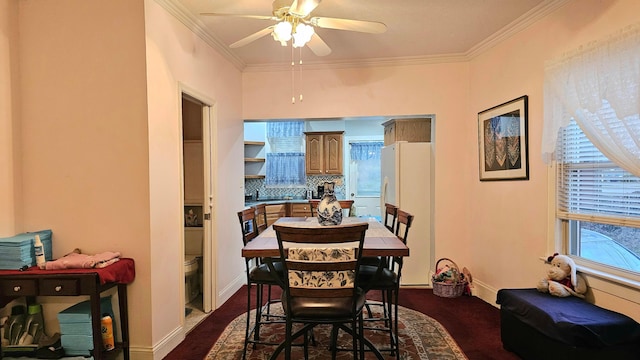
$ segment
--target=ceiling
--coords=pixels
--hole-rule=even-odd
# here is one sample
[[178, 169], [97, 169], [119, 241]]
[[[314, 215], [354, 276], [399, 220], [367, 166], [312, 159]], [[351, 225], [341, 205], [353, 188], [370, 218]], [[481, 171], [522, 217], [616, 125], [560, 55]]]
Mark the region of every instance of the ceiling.
[[[567, 0], [323, 0], [310, 15], [381, 22], [387, 25], [387, 32], [380, 34], [372, 34], [315, 27], [316, 32], [333, 51], [327, 56], [317, 57], [305, 46], [301, 54], [306, 64], [343, 64], [428, 61], [434, 62], [467, 60], [562, 5]], [[292, 52], [290, 47], [283, 47], [268, 35], [239, 48], [231, 49], [228, 45], [269, 26], [275, 24], [273, 20], [199, 15], [207, 12], [272, 16], [272, 0], [156, 0], [240, 68], [290, 65]], [[295, 56], [299, 56], [297, 48]]]

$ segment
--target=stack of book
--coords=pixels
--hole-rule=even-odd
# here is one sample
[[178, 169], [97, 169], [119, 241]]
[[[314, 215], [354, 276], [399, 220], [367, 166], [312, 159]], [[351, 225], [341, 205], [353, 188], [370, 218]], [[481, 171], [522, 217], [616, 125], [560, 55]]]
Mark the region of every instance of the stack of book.
[[[60, 325], [61, 343], [65, 353], [68, 356], [91, 356], [94, 349], [93, 340], [91, 305], [89, 300], [88, 300], [74, 305], [58, 313], [57, 317]], [[100, 305], [101, 309], [101, 314], [108, 314], [114, 319], [111, 300], [112, 296], [101, 297]], [[115, 320], [113, 320], [114, 337], [115, 339]]]
[[48, 261], [52, 260], [52, 230], [42, 230], [42, 231], [23, 233], [10, 237], [0, 238], [0, 270], [15, 270], [36, 265], [34, 249], [35, 235], [39, 235], [44, 247], [45, 260]]

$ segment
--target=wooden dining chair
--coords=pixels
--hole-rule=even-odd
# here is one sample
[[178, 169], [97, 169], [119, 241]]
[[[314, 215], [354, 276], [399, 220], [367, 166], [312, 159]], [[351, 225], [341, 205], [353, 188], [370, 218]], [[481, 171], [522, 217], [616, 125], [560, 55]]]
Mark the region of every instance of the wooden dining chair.
[[[380, 350], [383, 351], [388, 351], [399, 360], [401, 355], [398, 346], [398, 297], [400, 286], [400, 282], [403, 264], [403, 257], [398, 257], [393, 256], [380, 260], [378, 267], [367, 263], [361, 266], [360, 273], [361, 281], [371, 285], [366, 291], [381, 291], [382, 295], [382, 301], [380, 304], [382, 307], [382, 315], [378, 317], [370, 317], [366, 319], [367, 323], [374, 321], [378, 321], [383, 322], [384, 326], [367, 326], [366, 329], [380, 331], [386, 331], [389, 335], [389, 347]], [[400, 209], [397, 209], [397, 219], [394, 231], [395, 235], [405, 244], [407, 244], [407, 239], [414, 217], [413, 215]], [[371, 306], [371, 302], [367, 302], [368, 309]]]
[[[283, 276], [283, 269], [281, 261], [273, 261], [271, 267], [260, 258], [255, 258], [245, 257], [245, 264], [247, 287], [247, 309], [246, 318], [245, 339], [243, 353], [243, 359], [245, 359], [248, 344], [251, 343], [255, 346], [257, 344], [277, 345], [276, 343], [260, 341], [260, 328], [262, 325], [279, 322], [282, 323], [282, 319], [276, 321], [270, 313], [271, 298], [270, 300], [271, 286], [279, 286], [278, 276]], [[258, 227], [256, 221], [256, 207], [250, 207], [237, 213], [242, 233], [243, 245], [245, 246], [258, 236]], [[254, 284], [256, 288], [255, 319], [252, 328], [250, 319], [251, 303], [251, 290]], [[268, 287], [268, 297], [265, 304], [263, 299], [264, 286]], [[274, 277], [274, 272], [281, 274]]]
[[262, 203], [260, 204], [255, 205], [256, 213], [256, 220], [257, 230], [258, 234], [262, 233], [268, 227], [267, 225], [267, 221], [266, 204]]
[[340, 205], [343, 210], [348, 210], [348, 215], [349, 217], [353, 216], [353, 208], [354, 200], [339, 200]]
[[[338, 201], [342, 210], [348, 210], [348, 216], [352, 216], [353, 212], [352, 208], [353, 206], [354, 200], [338, 200]], [[317, 216], [317, 209], [321, 200], [317, 199], [313, 199], [309, 201], [311, 213], [311, 217], [313, 217]]]
[[384, 220], [383, 224], [384, 224], [386, 228], [393, 232], [395, 232], [395, 227], [397, 215], [398, 208], [394, 205], [393, 204], [385, 203], [385, 209]]
[[310, 200], [309, 201], [309, 206], [311, 214], [311, 217], [313, 217], [317, 216], [317, 209], [319, 204], [321, 200], [319, 199], [312, 199]]
[[[285, 340], [274, 352], [270, 358], [274, 359], [284, 350], [286, 360], [291, 359], [291, 345], [294, 339], [304, 335], [304, 357], [308, 358], [307, 345], [307, 335], [318, 324], [329, 324], [333, 326], [332, 341], [334, 345], [340, 328], [352, 336], [351, 350], [355, 359], [362, 358], [357, 355], [364, 355], [364, 344], [374, 351], [379, 359], [383, 359], [375, 347], [363, 336], [362, 309], [365, 301], [364, 292], [360, 289], [358, 273], [365, 235], [369, 224], [355, 224], [351, 225], [310, 228], [302, 228], [275, 224], [273, 227], [276, 233], [280, 254], [283, 259], [285, 275], [283, 279], [283, 305], [286, 319]], [[294, 323], [303, 324], [294, 332], [293, 327]], [[335, 358], [335, 345], [332, 349], [332, 358]]]

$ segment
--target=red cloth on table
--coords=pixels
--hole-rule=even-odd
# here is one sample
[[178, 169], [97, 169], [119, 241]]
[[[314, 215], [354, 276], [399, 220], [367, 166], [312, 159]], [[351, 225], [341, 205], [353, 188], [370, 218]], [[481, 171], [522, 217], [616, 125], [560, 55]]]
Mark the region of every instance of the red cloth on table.
[[40, 269], [36, 266], [31, 267], [24, 271], [14, 270], [0, 270], [0, 274], [7, 275], [11, 275], [28, 274], [32, 275], [43, 274], [72, 274], [97, 273], [101, 284], [111, 283], [126, 284], [133, 282], [135, 275], [135, 269], [134, 260], [131, 258], [120, 258], [120, 260], [104, 268], [76, 269], [67, 269], [45, 270]]

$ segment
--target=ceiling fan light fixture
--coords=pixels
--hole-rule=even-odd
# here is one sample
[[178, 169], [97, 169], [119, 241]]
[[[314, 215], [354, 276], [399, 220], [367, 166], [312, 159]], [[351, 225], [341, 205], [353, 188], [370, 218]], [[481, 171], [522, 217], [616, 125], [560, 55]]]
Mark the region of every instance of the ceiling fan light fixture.
[[286, 46], [287, 41], [289, 41], [292, 37], [292, 29], [293, 27], [291, 23], [287, 21], [282, 21], [275, 25], [273, 30], [272, 35], [275, 40], [281, 42], [282, 46]]
[[298, 23], [296, 27], [295, 32], [293, 35], [294, 42], [293, 43], [293, 47], [303, 47], [311, 38], [314, 34], [314, 30], [313, 26], [307, 25], [303, 23]]

